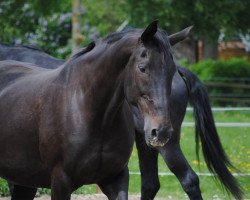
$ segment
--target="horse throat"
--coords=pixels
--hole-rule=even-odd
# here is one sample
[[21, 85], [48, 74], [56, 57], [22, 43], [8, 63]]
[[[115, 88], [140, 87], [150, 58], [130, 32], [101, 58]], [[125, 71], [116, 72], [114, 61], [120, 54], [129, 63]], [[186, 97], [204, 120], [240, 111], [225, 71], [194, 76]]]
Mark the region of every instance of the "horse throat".
[[123, 103], [125, 99], [124, 86], [124, 74], [122, 74], [119, 78], [119, 80], [112, 96], [109, 102], [106, 110], [105, 111], [103, 120], [102, 125], [103, 128], [108, 127], [111, 125], [116, 115]]

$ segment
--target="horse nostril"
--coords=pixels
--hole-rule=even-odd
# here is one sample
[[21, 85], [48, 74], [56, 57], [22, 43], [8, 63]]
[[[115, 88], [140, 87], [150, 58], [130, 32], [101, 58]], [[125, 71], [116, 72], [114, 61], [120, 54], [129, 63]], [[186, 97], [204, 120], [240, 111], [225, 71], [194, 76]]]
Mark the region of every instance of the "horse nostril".
[[153, 129], [151, 133], [152, 136], [155, 137], [157, 136], [157, 130], [155, 129]]

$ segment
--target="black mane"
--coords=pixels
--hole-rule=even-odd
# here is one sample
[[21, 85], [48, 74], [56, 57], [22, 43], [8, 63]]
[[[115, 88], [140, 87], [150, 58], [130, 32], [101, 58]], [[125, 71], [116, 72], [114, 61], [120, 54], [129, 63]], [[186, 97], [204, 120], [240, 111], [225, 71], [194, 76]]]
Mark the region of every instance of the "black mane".
[[72, 56], [71, 59], [75, 59], [85, 54], [86, 53], [91, 51], [95, 46], [96, 45], [94, 41], [90, 43], [90, 45], [89, 43], [87, 47], [81, 49]]
[[[168, 40], [168, 37], [166, 33], [162, 30], [158, 29], [158, 30], [155, 36], [155, 42], [159, 49], [164, 52], [165, 57], [170, 50], [171, 50], [171, 46]], [[123, 38], [123, 37], [129, 33], [130, 33], [140, 30], [131, 27], [127, 27], [121, 31], [112, 33], [106, 37], [101, 41], [103, 41], [109, 44], [111, 44], [118, 41]], [[96, 44], [93, 40], [87, 47], [83, 48], [77, 52], [72, 56], [70, 60], [74, 60], [79, 57], [92, 50], [96, 45]]]
[[136, 30], [138, 30], [130, 27], [129, 27], [127, 28], [126, 28], [121, 31], [112, 33], [103, 39], [103, 41], [108, 42], [106, 43], [111, 44], [121, 39], [127, 34]]

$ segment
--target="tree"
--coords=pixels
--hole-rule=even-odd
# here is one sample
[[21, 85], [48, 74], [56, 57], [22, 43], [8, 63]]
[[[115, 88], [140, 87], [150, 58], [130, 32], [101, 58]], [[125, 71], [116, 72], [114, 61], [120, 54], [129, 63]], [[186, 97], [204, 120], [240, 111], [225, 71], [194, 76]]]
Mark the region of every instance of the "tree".
[[[1, 2], [0, 3], [0, 22], [3, 28], [4, 29], [0, 29], [0, 41], [2, 42], [14, 44], [25, 43], [37, 45], [52, 55], [63, 58], [70, 53], [71, 44], [72, 45], [77, 48], [85, 45], [89, 42], [109, 33], [115, 31], [127, 17], [123, 7], [127, 4], [125, 0], [97, 0], [81, 0], [74, 0], [70, 1], [66, 0], [57, 0], [53, 1], [47, 0], [44, 1], [40, 0], [10, 0]], [[84, 32], [84, 41], [82, 35]]]
[[[134, 26], [140, 26], [154, 19], [159, 19], [161, 24], [164, 29], [174, 32], [190, 25], [194, 25], [194, 40], [200, 39], [204, 41], [206, 46], [214, 51], [214, 47], [217, 47], [217, 41], [221, 31], [227, 35], [231, 35], [241, 31], [243, 34], [249, 33], [250, 22], [249, 18], [250, 18], [249, 6], [250, 2], [249, 0], [208, 0], [159, 0], [155, 1], [151, 0], [141, 2], [139, 1], [128, 0], [130, 17], [131, 21]], [[210, 53], [207, 57], [215, 57]]]
[[72, 0], [72, 52], [76, 52], [80, 47], [83, 40], [83, 36], [81, 32], [81, 23], [82, 7], [81, 0]]
[[[125, 0], [108, 0], [110, 1], [104, 0], [83, 0], [84, 5], [86, 11], [83, 17], [84, 26], [84, 31], [88, 33], [88, 32], [95, 31], [99, 33], [98, 36], [103, 36], [115, 31], [129, 16], [126, 9], [127, 5], [127, 1]], [[94, 28], [96, 30], [90, 30]]]
[[[193, 35], [190, 43], [193, 47], [197, 40], [203, 40], [205, 44], [204, 52], [209, 49], [207, 57], [217, 57], [210, 52], [216, 53], [218, 36], [222, 31], [227, 36], [233, 35], [237, 33], [245, 34], [249, 33], [250, 21], [250, 0], [184, 0], [149, 0], [145, 1], [123, 0], [82, 0], [83, 9], [81, 33], [84, 34], [84, 39], [81, 45], [85, 45], [89, 42], [116, 30], [125, 20], [129, 20], [129, 25], [135, 27], [144, 27], [154, 19], [159, 19], [161, 27], [171, 33], [178, 31], [190, 25], [194, 25]], [[65, 0], [10, 0], [6, 1], [0, 1], [0, 23], [2, 28], [0, 30], [0, 38], [1, 42], [14, 43], [33, 43], [38, 45], [53, 55], [63, 57], [70, 52], [70, 43], [75, 40], [70, 40], [71, 36], [72, 20], [71, 22], [72, 6], [71, 1]], [[81, 35], [78, 28], [77, 40], [81, 41]], [[72, 0], [72, 2], [77, 1], [81, 0]], [[77, 5], [76, 8], [81, 8]]]
[[2, 28], [0, 30], [0, 40], [2, 43], [15, 44], [32, 44], [36, 45], [40, 47], [49, 53], [55, 56], [60, 57], [65, 57], [65, 55], [69, 54], [70, 50], [64, 47], [68, 44], [69, 39], [71, 36], [71, 22], [70, 3], [66, 0], [57, 0], [53, 1], [47, 0], [43, 1], [39, 0], [10, 0], [6, 1], [0, 1], [0, 23]]

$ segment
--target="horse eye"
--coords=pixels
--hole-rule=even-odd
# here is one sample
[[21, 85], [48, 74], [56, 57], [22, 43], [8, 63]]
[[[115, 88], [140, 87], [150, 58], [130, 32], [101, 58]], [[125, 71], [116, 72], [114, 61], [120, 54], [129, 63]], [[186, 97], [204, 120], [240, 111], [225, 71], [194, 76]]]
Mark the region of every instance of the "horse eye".
[[144, 65], [139, 65], [138, 67], [141, 72], [144, 73], [145, 73], [146, 69], [145, 69]]

